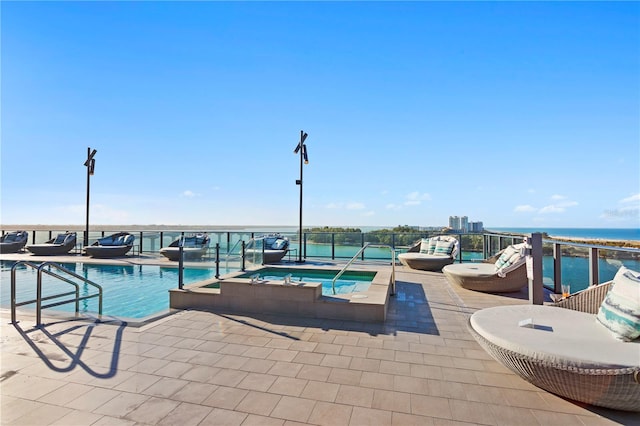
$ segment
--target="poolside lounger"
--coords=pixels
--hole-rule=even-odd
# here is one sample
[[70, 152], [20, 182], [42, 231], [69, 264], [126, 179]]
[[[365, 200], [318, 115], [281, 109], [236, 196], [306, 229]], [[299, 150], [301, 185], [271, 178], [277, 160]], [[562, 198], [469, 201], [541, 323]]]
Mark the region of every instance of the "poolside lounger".
[[124, 256], [132, 249], [135, 238], [135, 236], [127, 232], [121, 232], [99, 239], [91, 245], [84, 248], [84, 252], [91, 257], [100, 258], [110, 258]]
[[398, 255], [398, 260], [404, 265], [414, 269], [428, 271], [439, 271], [445, 266], [453, 263], [459, 251], [459, 242], [457, 238], [453, 236], [438, 236], [430, 238], [425, 238], [419, 241], [406, 252]]
[[5, 234], [0, 237], [0, 253], [14, 253], [18, 252], [22, 250], [26, 244], [28, 240], [28, 233], [25, 231], [13, 231]]
[[442, 270], [448, 281], [466, 289], [485, 292], [517, 292], [524, 286], [528, 284], [526, 273], [524, 250], [524, 243], [509, 246], [492, 257], [481, 263], [464, 263], [445, 266]]
[[193, 260], [202, 258], [206, 253], [209, 247], [210, 239], [206, 233], [199, 233], [188, 236], [182, 236], [175, 240], [167, 247], [161, 249], [160, 253], [172, 261], [178, 261], [180, 257], [180, 244], [182, 244], [183, 258], [185, 260]]
[[[250, 242], [245, 249], [246, 258], [253, 263], [260, 263], [267, 264], [280, 262], [284, 257], [288, 251], [290, 242], [287, 238], [279, 234], [271, 234], [257, 237]], [[262, 246], [256, 242], [262, 241]]]
[[26, 248], [35, 255], [61, 255], [66, 254], [76, 246], [77, 238], [76, 232], [68, 232], [59, 234], [54, 238], [42, 244], [28, 245]]

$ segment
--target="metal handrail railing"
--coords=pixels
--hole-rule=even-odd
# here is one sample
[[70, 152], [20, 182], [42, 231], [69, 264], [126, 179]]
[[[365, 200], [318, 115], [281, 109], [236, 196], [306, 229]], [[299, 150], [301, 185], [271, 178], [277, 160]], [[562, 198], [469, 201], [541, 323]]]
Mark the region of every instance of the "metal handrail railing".
[[[16, 323], [16, 308], [20, 306], [36, 303], [36, 326], [41, 326], [41, 313], [42, 309], [58, 306], [69, 303], [75, 302], [75, 313], [79, 314], [79, 301], [97, 297], [99, 298], [98, 307], [98, 312], [100, 316], [102, 315], [103, 297], [103, 290], [101, 286], [84, 277], [73, 272], [54, 262], [44, 262], [39, 265], [26, 261], [19, 261], [14, 264], [11, 269], [11, 313], [12, 323]], [[20, 302], [16, 302], [16, 270], [19, 265], [24, 265], [32, 268], [37, 271], [37, 282], [36, 299]], [[53, 277], [74, 286], [75, 290], [63, 293], [42, 297], [42, 277], [43, 273]], [[46, 266], [55, 268], [81, 281], [98, 289], [98, 293], [81, 297], [79, 293], [80, 289], [79, 285], [71, 280], [56, 273], [50, 270], [44, 269]], [[54, 299], [74, 294], [75, 298], [68, 300], [60, 301], [43, 306], [42, 301]]]
[[350, 265], [354, 262], [356, 258], [362, 254], [367, 247], [386, 247], [390, 248], [391, 252], [391, 256], [392, 274], [391, 278], [392, 290], [392, 295], [396, 294], [395, 293], [395, 250], [392, 246], [388, 245], [378, 244], [372, 244], [367, 242], [363, 246], [347, 263], [338, 273], [332, 280], [332, 289], [334, 296], [336, 293], [335, 286], [335, 282], [344, 274]]

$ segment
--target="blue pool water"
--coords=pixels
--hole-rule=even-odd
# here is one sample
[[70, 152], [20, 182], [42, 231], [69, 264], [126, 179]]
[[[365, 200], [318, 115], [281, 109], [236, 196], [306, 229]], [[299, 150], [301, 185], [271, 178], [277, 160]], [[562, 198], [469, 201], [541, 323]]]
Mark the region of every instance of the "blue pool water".
[[[80, 263], [71, 264], [61, 264], [65, 268], [94, 282], [103, 287], [103, 315], [140, 319], [151, 315], [158, 314], [169, 309], [169, 289], [178, 288], [178, 267], [143, 265], [103, 265]], [[37, 271], [20, 264], [16, 271], [17, 302], [36, 299]], [[0, 306], [10, 309], [11, 268], [14, 262], [1, 261], [0, 266]], [[43, 274], [43, 297], [73, 290], [73, 286]], [[215, 269], [203, 268], [185, 268], [183, 279], [184, 285], [215, 277]], [[98, 312], [98, 297], [80, 301], [80, 312]], [[97, 293], [95, 288], [74, 279], [80, 286], [80, 295], [88, 295]], [[49, 309], [74, 312], [74, 302]], [[21, 309], [34, 309], [35, 304], [23, 306]], [[67, 296], [63, 300], [73, 296]]]
[[[304, 282], [311, 283], [318, 282], [322, 283], [322, 295], [333, 295], [332, 280], [340, 271], [336, 270], [285, 268], [263, 268], [263, 269], [239, 276], [243, 278], [248, 278], [255, 273], [259, 273], [261, 279], [272, 280], [283, 280], [286, 275], [291, 274], [292, 283], [299, 282]], [[367, 291], [376, 273], [377, 272], [359, 271], [347, 271], [335, 282], [336, 294], [345, 294]]]

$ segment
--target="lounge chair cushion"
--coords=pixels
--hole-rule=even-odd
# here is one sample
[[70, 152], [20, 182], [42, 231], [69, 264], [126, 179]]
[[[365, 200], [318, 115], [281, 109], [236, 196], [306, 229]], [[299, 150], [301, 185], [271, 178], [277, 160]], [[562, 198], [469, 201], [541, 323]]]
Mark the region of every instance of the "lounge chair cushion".
[[435, 250], [439, 237], [434, 237], [430, 238], [424, 238], [421, 240], [420, 253], [423, 254], [433, 254]]
[[287, 241], [283, 239], [278, 239], [272, 244], [271, 248], [274, 250], [283, 250], [286, 246]]
[[612, 333], [618, 340], [628, 341], [636, 339], [640, 336], [640, 273], [633, 271], [622, 266], [616, 274], [613, 280], [613, 284], [606, 296], [599, 309], [596, 320]]
[[455, 241], [439, 240], [436, 243], [436, 245], [433, 253], [434, 255], [451, 256], [452, 253], [455, 245]]
[[53, 244], [64, 244], [65, 240], [66, 240], [67, 234], [58, 234], [54, 241], [53, 240]]
[[[624, 342], [611, 338], [608, 331], [594, 320], [593, 314], [558, 307], [535, 305], [512, 305], [488, 308], [475, 312], [470, 319], [473, 329], [486, 339], [494, 344], [517, 353], [540, 361], [562, 365], [568, 364], [585, 368], [598, 368], [640, 365], [640, 341]], [[532, 318], [534, 328], [520, 327], [518, 322]]]

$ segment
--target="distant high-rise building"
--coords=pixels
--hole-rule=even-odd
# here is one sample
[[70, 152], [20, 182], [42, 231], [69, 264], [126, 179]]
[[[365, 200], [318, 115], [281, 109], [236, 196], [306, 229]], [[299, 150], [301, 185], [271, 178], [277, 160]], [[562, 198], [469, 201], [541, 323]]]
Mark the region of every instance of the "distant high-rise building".
[[477, 233], [483, 232], [484, 230], [483, 223], [482, 221], [478, 221], [476, 222], [469, 222], [469, 227], [468, 232]]
[[463, 233], [471, 232], [475, 233], [484, 232], [483, 221], [469, 222], [467, 216], [449, 216], [449, 228], [456, 232]]
[[468, 217], [466, 216], [450, 216], [449, 219], [449, 227], [455, 231], [460, 232], [468, 232]]

